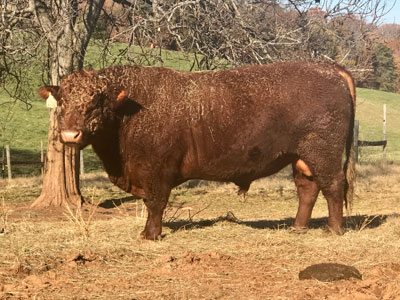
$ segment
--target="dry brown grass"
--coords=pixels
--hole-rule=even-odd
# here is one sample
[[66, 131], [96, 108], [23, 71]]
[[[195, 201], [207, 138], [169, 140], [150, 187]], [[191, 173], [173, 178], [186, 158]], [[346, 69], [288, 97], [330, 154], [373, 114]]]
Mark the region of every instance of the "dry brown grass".
[[[25, 208], [27, 201], [33, 200], [37, 187], [29, 182], [0, 190], [0, 199], [4, 197], [7, 214], [7, 231], [0, 239], [0, 299], [7, 299], [361, 299], [399, 299], [400, 291], [400, 202], [400, 167], [390, 166], [386, 169], [370, 166], [360, 166], [353, 215], [346, 217], [345, 234], [340, 237], [326, 234], [323, 228], [327, 220], [326, 201], [322, 198], [317, 201], [309, 231], [302, 235], [291, 234], [287, 229], [296, 213], [297, 199], [289, 172], [255, 182], [251, 187], [246, 200], [236, 195], [236, 186], [229, 184], [204, 183], [190, 188], [186, 186], [174, 190], [170, 199], [170, 207], [166, 212], [162, 240], [155, 242], [140, 240], [139, 235], [145, 223], [142, 201], [134, 199], [111, 185], [100, 173], [84, 178], [82, 190], [86, 197], [103, 203], [94, 211], [89, 207], [83, 207], [78, 224], [60, 213], [55, 217], [52, 212], [32, 212]], [[298, 273], [308, 266], [323, 262], [333, 262], [355, 266], [361, 273], [364, 279], [324, 283], [313, 280], [299, 281]], [[79, 228], [79, 222], [89, 223], [87, 236]]]

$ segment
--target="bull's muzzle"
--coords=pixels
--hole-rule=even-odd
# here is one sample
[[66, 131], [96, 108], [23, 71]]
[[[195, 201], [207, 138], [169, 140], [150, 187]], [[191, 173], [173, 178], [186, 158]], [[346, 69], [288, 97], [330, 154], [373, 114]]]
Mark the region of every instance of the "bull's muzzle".
[[61, 133], [61, 141], [66, 144], [72, 146], [77, 146], [81, 144], [83, 140], [83, 132], [79, 130], [62, 130]]

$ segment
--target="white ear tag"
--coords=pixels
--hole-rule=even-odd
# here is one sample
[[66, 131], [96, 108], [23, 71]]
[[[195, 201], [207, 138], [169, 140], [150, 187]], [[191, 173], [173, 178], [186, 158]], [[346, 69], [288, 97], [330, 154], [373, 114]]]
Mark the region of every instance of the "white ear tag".
[[46, 106], [49, 108], [56, 108], [57, 106], [57, 102], [53, 95], [49, 92], [49, 95], [47, 99], [46, 100]]

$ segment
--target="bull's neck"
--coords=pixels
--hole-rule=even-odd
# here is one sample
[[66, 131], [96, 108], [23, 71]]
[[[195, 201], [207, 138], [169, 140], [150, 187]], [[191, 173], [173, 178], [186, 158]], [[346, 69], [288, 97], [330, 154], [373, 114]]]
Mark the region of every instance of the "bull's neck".
[[99, 157], [102, 162], [105, 169], [112, 183], [127, 192], [131, 192], [131, 184], [129, 179], [124, 172], [124, 160], [121, 155], [120, 144], [120, 135], [119, 133], [120, 129], [117, 125], [114, 132], [109, 132], [108, 134], [104, 134], [102, 138], [92, 143], [93, 148], [96, 153]]
[[122, 177], [123, 175], [122, 159], [121, 158], [119, 148], [119, 136], [117, 132], [113, 134], [111, 133], [103, 136], [101, 140], [96, 140], [92, 145], [93, 149], [99, 157], [102, 162], [105, 169], [107, 173], [110, 177], [116, 177], [114, 178]]
[[[160, 73], [149, 67], [142, 67], [134, 66], [136, 67], [126, 68], [119, 77], [117, 77], [115, 82], [113, 82], [113, 86], [118, 86], [120, 90], [124, 90], [127, 94], [130, 99], [134, 101], [141, 106], [145, 108], [151, 105], [153, 101], [157, 99], [155, 95], [158, 86], [160, 86]], [[152, 83], [151, 87], [150, 89], [148, 81]]]

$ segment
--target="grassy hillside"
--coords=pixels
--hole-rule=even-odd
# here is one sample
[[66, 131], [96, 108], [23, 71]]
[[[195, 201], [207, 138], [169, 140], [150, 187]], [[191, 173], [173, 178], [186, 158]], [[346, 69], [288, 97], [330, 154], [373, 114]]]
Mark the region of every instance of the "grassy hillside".
[[[357, 89], [357, 110], [356, 117], [360, 122], [360, 139], [373, 141], [382, 139], [382, 130], [383, 104], [387, 103], [387, 136], [388, 140], [387, 155], [389, 162], [400, 163], [400, 95], [396, 94], [365, 89]], [[12, 121], [8, 123], [5, 131], [0, 131], [0, 150], [6, 144], [10, 144], [12, 151], [12, 159], [18, 161], [40, 161], [40, 140], [44, 142], [45, 148], [47, 143], [48, 111], [43, 102], [38, 97], [31, 100], [32, 107], [29, 111], [21, 102], [14, 105], [12, 110], [14, 115]], [[382, 157], [382, 147], [367, 147], [360, 150], [360, 163], [372, 163], [379, 162]], [[13, 165], [12, 169], [14, 174], [20, 176], [36, 175], [40, 174], [40, 166]], [[101, 169], [101, 165], [91, 149], [84, 151], [86, 171]], [[170, 60], [169, 66], [181, 69], [190, 68], [186, 65], [173, 54], [166, 54], [166, 61]], [[8, 110], [8, 105], [3, 104], [9, 100], [6, 96], [0, 92], [0, 122], [3, 121]]]
[[[6, 144], [10, 144], [12, 160], [23, 161], [40, 161], [40, 157], [41, 139], [46, 147], [47, 143], [48, 119], [48, 111], [42, 102], [36, 101], [32, 101], [32, 107], [28, 110], [26, 106], [20, 102], [16, 102], [14, 105], [6, 102], [10, 100], [4, 94], [0, 93], [0, 121], [1, 125], [0, 132], [0, 151], [2, 152], [3, 148]], [[13, 173], [20, 175], [36, 175], [40, 173], [40, 166], [20, 165], [12, 165]], [[11, 121], [6, 122], [5, 120], [11, 108], [13, 115]], [[0, 155], [0, 164], [4, 158]]]
[[[383, 134], [383, 104], [386, 104], [387, 108], [387, 138], [388, 142], [387, 147], [387, 157], [389, 162], [393, 162], [400, 163], [400, 95], [397, 94], [366, 89], [357, 89], [357, 98], [356, 119], [360, 121], [359, 138], [361, 140], [375, 141], [382, 140]], [[382, 157], [382, 147], [367, 147], [361, 148], [360, 155], [360, 162], [374, 162], [379, 161]]]

